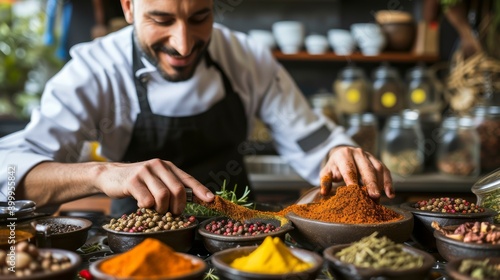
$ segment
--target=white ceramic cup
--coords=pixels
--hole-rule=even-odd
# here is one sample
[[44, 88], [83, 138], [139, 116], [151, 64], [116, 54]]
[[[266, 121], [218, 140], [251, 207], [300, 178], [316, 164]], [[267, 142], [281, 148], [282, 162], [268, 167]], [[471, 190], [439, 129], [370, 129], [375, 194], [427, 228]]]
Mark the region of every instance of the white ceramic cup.
[[261, 44], [262, 44], [270, 49], [272, 49], [276, 47], [276, 42], [272, 32], [268, 30], [254, 29], [248, 31], [248, 34], [251, 39]]
[[280, 21], [273, 23], [272, 28], [273, 34], [277, 44], [280, 48], [283, 53], [288, 54], [297, 53], [302, 48], [305, 35], [305, 28], [304, 24], [298, 21]]

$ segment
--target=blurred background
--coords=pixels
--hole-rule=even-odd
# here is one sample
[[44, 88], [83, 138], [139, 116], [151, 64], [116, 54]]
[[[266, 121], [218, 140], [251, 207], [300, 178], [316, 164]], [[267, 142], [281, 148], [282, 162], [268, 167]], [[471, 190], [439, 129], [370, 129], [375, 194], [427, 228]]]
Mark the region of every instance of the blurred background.
[[[391, 170], [400, 199], [404, 200], [409, 196], [448, 194], [470, 194], [470, 188], [479, 176], [500, 166], [500, 62], [500, 51], [494, 44], [500, 41], [500, 4], [493, 0], [462, 1], [458, 0], [364, 0], [356, 1], [334, 0], [216, 0], [214, 4], [215, 21], [250, 35], [258, 43], [265, 44], [291, 74], [313, 108], [343, 125], [356, 142], [380, 158]], [[75, 44], [91, 40], [126, 26], [119, 0], [0, 0], [0, 136], [22, 129], [28, 121], [32, 109], [37, 106], [46, 81], [70, 59], [68, 51]], [[311, 186], [300, 178], [275, 152], [270, 134], [262, 123], [258, 123], [248, 143], [252, 148], [246, 158], [257, 199], [263, 201], [292, 201]], [[98, 143], [88, 143], [81, 160], [106, 160], [98, 155]]]

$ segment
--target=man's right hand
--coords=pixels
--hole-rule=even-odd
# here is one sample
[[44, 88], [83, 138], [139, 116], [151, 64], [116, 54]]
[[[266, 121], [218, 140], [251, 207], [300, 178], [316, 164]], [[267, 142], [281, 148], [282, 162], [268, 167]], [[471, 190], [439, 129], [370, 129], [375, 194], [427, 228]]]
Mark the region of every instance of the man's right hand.
[[96, 180], [97, 187], [108, 196], [115, 198], [120, 198], [131, 196], [135, 198], [138, 202], [138, 207], [152, 208], [161, 213], [169, 211], [175, 214], [181, 214], [186, 205], [186, 196], [185, 187], [193, 189], [193, 195], [205, 202], [211, 202], [214, 197], [212, 192], [193, 177], [177, 167], [171, 162], [158, 159], [153, 159], [148, 161], [133, 163], [103, 163], [103, 168]]

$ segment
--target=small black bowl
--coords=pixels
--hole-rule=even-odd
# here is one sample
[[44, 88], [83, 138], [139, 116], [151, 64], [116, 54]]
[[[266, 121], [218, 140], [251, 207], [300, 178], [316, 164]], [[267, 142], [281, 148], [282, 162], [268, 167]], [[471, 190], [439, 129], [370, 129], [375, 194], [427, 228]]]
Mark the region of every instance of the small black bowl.
[[412, 240], [427, 250], [432, 251], [436, 251], [436, 240], [433, 234], [435, 229], [430, 225], [434, 221], [438, 222], [440, 226], [444, 227], [445, 226], [459, 225], [468, 222], [488, 222], [492, 223], [497, 212], [491, 209], [485, 208], [485, 212], [465, 214], [457, 213], [447, 213], [427, 211], [418, 209], [412, 206], [417, 202], [407, 202], [400, 205], [401, 208], [411, 212], [414, 217], [414, 225], [411, 237]]
[[46, 237], [38, 237], [36, 241], [40, 241], [39, 247], [46, 248], [55, 248], [72, 251], [75, 251], [87, 242], [88, 232], [92, 226], [92, 222], [86, 219], [82, 218], [73, 217], [65, 216], [52, 216], [50, 217], [45, 217], [36, 219], [36, 224], [61, 224], [68, 225], [79, 226], [80, 228], [76, 230], [63, 233], [57, 233], [51, 234]]
[[[454, 279], [457, 280], [477, 280], [477, 278], [475, 278], [465, 273], [459, 271], [460, 267], [463, 261], [468, 260], [472, 260], [483, 261], [487, 259], [489, 260], [488, 263], [490, 265], [500, 265], [500, 257], [492, 258], [472, 258], [465, 256], [461, 257], [463, 258], [456, 259], [451, 261], [446, 264], [445, 269], [446, 273]], [[483, 278], [486, 279], [492, 279], [490, 278]]]
[[143, 241], [147, 238], [153, 238], [158, 240], [169, 246], [177, 252], [181, 252], [186, 253], [192, 248], [196, 230], [199, 224], [197, 220], [186, 227], [173, 230], [163, 230], [155, 232], [134, 232], [134, 233], [112, 230], [104, 226], [102, 227], [107, 233], [107, 244], [114, 253], [122, 253], [128, 251]]
[[[199, 226], [198, 231], [205, 247], [210, 253], [213, 253], [227, 249], [237, 247], [259, 245], [262, 243], [267, 236], [278, 237], [284, 241], [285, 234], [293, 229], [293, 228], [290, 222], [284, 225], [277, 231], [250, 236], [229, 236], [213, 233], [206, 230], [205, 226], [213, 221], [218, 221], [223, 219], [227, 219], [227, 217], [216, 217], [203, 221]], [[259, 221], [265, 223], [271, 223], [276, 227], [280, 227], [280, 221], [274, 219], [254, 218], [247, 221], [254, 222]]]
[[423, 257], [424, 261], [421, 267], [402, 270], [393, 270], [385, 268], [378, 269], [372, 268], [359, 267], [349, 263], [342, 262], [335, 254], [345, 248], [350, 246], [350, 244], [343, 244], [341, 245], [336, 245], [326, 248], [323, 252], [323, 256], [327, 262], [330, 269], [337, 280], [358, 280], [373, 279], [396, 280], [416, 280], [427, 279], [431, 269], [435, 262], [435, 258], [427, 252], [405, 245], [403, 245], [403, 250], [414, 255], [418, 255]]
[[257, 248], [257, 246], [247, 246], [235, 248], [227, 249], [216, 253], [211, 257], [212, 263], [216, 269], [218, 275], [221, 279], [236, 280], [260, 280], [265, 279], [269, 280], [292, 279], [315, 280], [323, 266], [324, 261], [322, 257], [316, 253], [302, 249], [294, 248], [289, 248], [292, 254], [304, 261], [313, 263], [313, 266], [305, 271], [285, 274], [275, 274], [255, 273], [238, 270], [230, 266], [230, 263], [235, 259], [243, 256], [247, 256]]
[[[436, 242], [437, 250], [442, 257], [447, 261], [451, 261], [465, 257], [476, 258], [485, 258], [500, 257], [500, 244], [479, 243], [470, 243], [457, 240], [448, 237], [439, 230], [434, 230], [434, 237], [436, 238]], [[442, 227], [446, 230], [455, 230], [459, 225], [454, 225], [450, 226]]]

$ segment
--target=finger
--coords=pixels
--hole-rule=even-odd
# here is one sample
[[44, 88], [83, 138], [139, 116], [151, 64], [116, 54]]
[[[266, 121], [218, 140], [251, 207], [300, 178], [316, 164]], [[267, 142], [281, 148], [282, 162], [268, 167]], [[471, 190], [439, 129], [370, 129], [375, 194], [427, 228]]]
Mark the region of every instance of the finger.
[[183, 183], [181, 181], [177, 176], [174, 171], [175, 166], [167, 162], [158, 160], [150, 164], [153, 167], [152, 174], [154, 174], [151, 187], [157, 205], [157, 212], [163, 213], [169, 210], [177, 216], [183, 212], [186, 205], [186, 194]]
[[347, 185], [358, 185], [358, 172], [353, 155], [351, 149], [343, 149], [341, 154], [336, 152], [334, 160], [336, 160], [336, 165], [343, 179]]
[[155, 204], [155, 200], [153, 196], [150, 192], [148, 188], [146, 187], [145, 183], [141, 181], [142, 182], [138, 183], [132, 184], [128, 191], [128, 194], [134, 198], [136, 201], [137, 199], [137, 204], [138, 208], [150, 208], [154, 206]]
[[378, 181], [377, 174], [376, 170], [369, 158], [369, 154], [365, 153], [362, 149], [355, 149], [353, 153], [356, 165], [364, 184], [367, 188], [369, 196], [373, 199], [380, 199], [380, 193]]
[[333, 175], [329, 172], [322, 176], [321, 175], [320, 188], [320, 194], [324, 196], [330, 193], [332, 186], [333, 181], [332, 176]]
[[385, 193], [388, 198], [394, 198], [395, 196], [395, 191], [393, 185], [392, 176], [388, 168], [384, 165], [383, 166], [383, 171], [384, 177], [383, 184]]
[[183, 184], [186, 187], [190, 187], [193, 191], [193, 195], [198, 198], [205, 202], [209, 202], [213, 201], [214, 197], [214, 195], [211, 191], [192, 176], [180, 169], [174, 166], [171, 170]]

